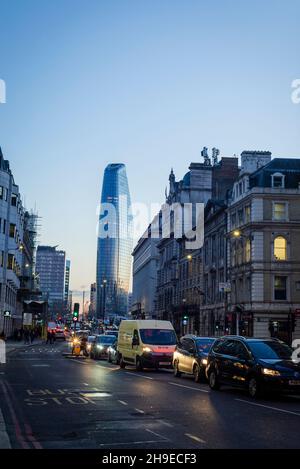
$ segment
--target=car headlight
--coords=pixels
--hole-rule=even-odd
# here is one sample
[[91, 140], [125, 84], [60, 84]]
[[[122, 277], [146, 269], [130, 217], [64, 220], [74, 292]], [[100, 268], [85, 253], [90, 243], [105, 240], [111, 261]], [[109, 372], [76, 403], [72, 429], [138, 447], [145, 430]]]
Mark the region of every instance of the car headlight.
[[97, 347], [99, 350], [103, 350], [104, 346], [103, 348], [103, 345], [97, 345]]
[[280, 376], [280, 372], [279, 371], [267, 368], [263, 368], [262, 371], [263, 374], [269, 376]]
[[152, 349], [149, 347], [143, 347], [143, 352], [150, 353], [148, 352], [152, 352]]
[[208, 360], [205, 358], [204, 357], [201, 361], [202, 364], [206, 366], [208, 364]]

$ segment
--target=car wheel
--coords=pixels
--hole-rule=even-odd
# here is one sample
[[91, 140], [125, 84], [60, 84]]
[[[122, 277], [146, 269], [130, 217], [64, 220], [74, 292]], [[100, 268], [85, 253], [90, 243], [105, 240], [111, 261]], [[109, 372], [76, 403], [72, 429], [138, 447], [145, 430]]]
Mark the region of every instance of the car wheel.
[[199, 365], [196, 364], [194, 367], [193, 372], [194, 377], [194, 381], [198, 383], [201, 381], [201, 371]]
[[218, 390], [220, 389], [220, 385], [218, 379], [217, 374], [215, 370], [211, 370], [209, 374], [209, 385], [212, 390]]
[[119, 365], [121, 369], [123, 369], [127, 366], [126, 365], [122, 357], [121, 356]]
[[260, 386], [259, 385], [258, 381], [255, 377], [251, 377], [248, 382], [248, 392], [250, 396], [250, 397], [254, 399], [259, 397], [261, 394]]
[[136, 370], [139, 371], [143, 371], [143, 368], [141, 360], [138, 356], [136, 359]]
[[181, 377], [181, 373], [179, 369], [179, 363], [177, 360], [174, 364], [174, 376], [177, 377]]

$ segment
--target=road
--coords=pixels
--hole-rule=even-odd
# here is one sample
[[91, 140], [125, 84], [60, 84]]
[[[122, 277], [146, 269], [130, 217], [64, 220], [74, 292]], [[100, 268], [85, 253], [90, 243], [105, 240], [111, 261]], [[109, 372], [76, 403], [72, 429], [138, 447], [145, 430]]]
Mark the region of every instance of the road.
[[12, 448], [66, 448], [143, 448], [147, 449], [244, 448], [300, 448], [300, 399], [295, 397], [273, 398], [253, 402], [244, 392], [225, 388], [218, 392], [211, 391], [205, 383], [197, 384], [189, 377], [175, 378], [170, 371], [145, 371], [138, 373], [133, 369], [120, 370], [118, 366], [111, 365], [106, 362], [80, 358], [69, 358], [64, 355], [68, 344], [60, 343], [53, 346], [40, 345], [18, 350], [9, 354], [6, 365], [0, 365], [0, 406]]

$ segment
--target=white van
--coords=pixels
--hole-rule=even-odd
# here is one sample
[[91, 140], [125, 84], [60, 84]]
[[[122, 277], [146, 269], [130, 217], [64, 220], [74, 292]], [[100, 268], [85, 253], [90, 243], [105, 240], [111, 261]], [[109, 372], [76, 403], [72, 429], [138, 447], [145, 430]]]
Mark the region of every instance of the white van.
[[135, 366], [137, 370], [141, 371], [143, 367], [150, 368], [171, 367], [173, 355], [177, 341], [177, 337], [173, 327], [169, 321], [151, 320], [123, 320], [120, 324], [119, 328], [118, 341], [117, 346], [119, 363], [121, 368], [125, 368], [126, 364]]

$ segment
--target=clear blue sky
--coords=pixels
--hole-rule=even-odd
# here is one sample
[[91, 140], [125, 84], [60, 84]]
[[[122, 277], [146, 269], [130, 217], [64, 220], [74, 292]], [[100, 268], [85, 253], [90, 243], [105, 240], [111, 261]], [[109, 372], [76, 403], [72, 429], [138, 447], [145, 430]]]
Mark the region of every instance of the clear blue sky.
[[178, 178], [182, 177], [191, 161], [200, 161], [200, 152], [203, 145], [219, 147], [222, 155], [229, 156], [247, 149], [271, 150], [274, 156], [300, 156], [300, 107], [291, 103], [291, 81], [300, 77], [300, 0], [253, 0], [249, 2], [238, 0], [105, 0], [0, 0], [0, 77], [7, 83], [7, 104], [0, 106], [0, 142], [29, 208], [35, 205], [42, 217], [42, 243], [57, 244], [66, 251], [72, 262], [71, 284], [74, 290], [95, 280], [96, 248], [96, 207], [99, 200], [104, 167], [110, 162], [126, 162], [132, 200], [140, 202], [161, 202], [171, 165]]

